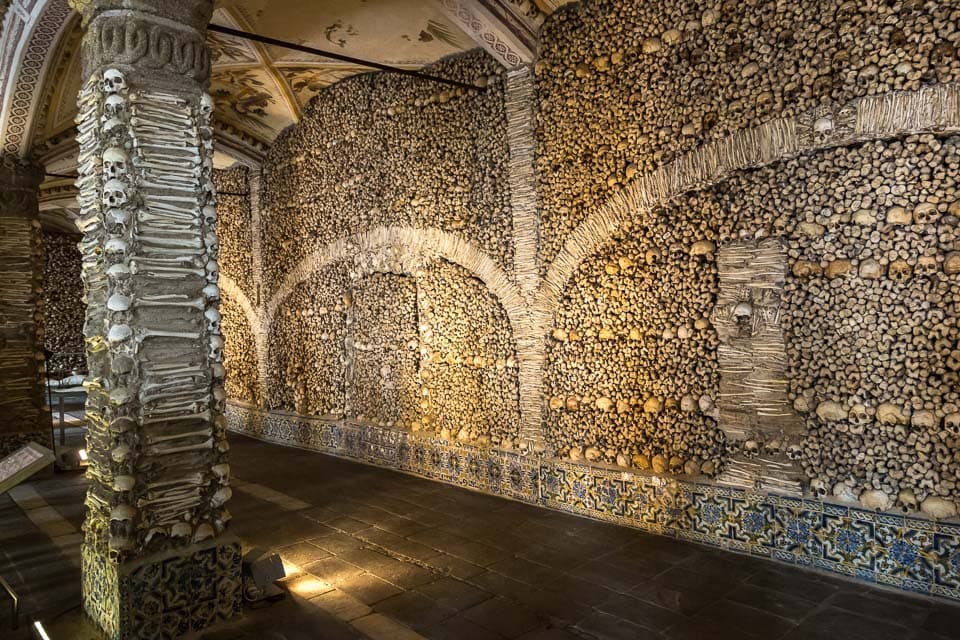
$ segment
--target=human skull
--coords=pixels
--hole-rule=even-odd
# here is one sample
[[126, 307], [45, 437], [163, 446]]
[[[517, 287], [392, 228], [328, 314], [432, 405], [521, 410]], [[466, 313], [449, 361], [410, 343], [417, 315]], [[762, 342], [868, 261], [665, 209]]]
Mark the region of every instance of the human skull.
[[888, 277], [898, 283], [903, 283], [910, 279], [912, 272], [912, 267], [904, 260], [897, 260], [889, 264], [888, 273]]
[[214, 283], [218, 282], [219, 278], [219, 266], [216, 260], [211, 259], [205, 263], [206, 278], [209, 283]]
[[127, 176], [130, 166], [130, 159], [126, 151], [119, 147], [108, 147], [103, 154], [103, 170], [109, 180], [118, 180]]
[[752, 304], [748, 301], [742, 301], [735, 305], [733, 312], [733, 316], [736, 318], [744, 318], [748, 317], [752, 314], [753, 310]]
[[124, 75], [118, 70], [114, 68], [110, 68], [103, 72], [103, 91], [109, 94], [114, 94], [127, 90], [127, 85]]
[[117, 179], [111, 179], [104, 185], [103, 192], [103, 203], [111, 207], [121, 207], [128, 202], [127, 190], [128, 186], [124, 181]]
[[929, 276], [938, 272], [939, 266], [935, 257], [931, 256], [921, 256], [918, 260], [914, 270], [915, 274], [919, 276]]
[[945, 257], [943, 267], [944, 272], [948, 275], [953, 275], [960, 272], [960, 251], [954, 251], [948, 253]]
[[206, 93], [202, 93], [200, 100], [200, 113], [203, 118], [211, 118], [214, 111], [215, 103], [211, 96]]
[[207, 321], [207, 331], [212, 334], [217, 334], [220, 332], [221, 316], [220, 312], [214, 308], [209, 308], [203, 313]]
[[112, 208], [107, 211], [106, 217], [107, 223], [114, 226], [118, 226], [125, 229], [129, 223], [131, 215], [129, 211], [117, 208]]
[[107, 336], [108, 342], [112, 345], [117, 345], [122, 344], [132, 338], [133, 332], [130, 326], [126, 324], [114, 324], [110, 329]]
[[950, 413], [945, 416], [943, 422], [944, 431], [954, 436], [960, 436], [960, 413]]
[[107, 96], [104, 102], [104, 111], [107, 118], [121, 118], [126, 114], [127, 106], [127, 100], [122, 95], [116, 94], [112, 94]]
[[226, 370], [223, 364], [219, 363], [214, 363], [211, 367], [211, 374], [214, 380], [222, 383], [225, 378], [226, 374]]
[[129, 249], [129, 245], [127, 241], [121, 238], [114, 237], [109, 239], [105, 245], [105, 251], [108, 255], [117, 256], [122, 256], [126, 255]]
[[217, 257], [219, 250], [219, 245], [217, 237], [214, 232], [210, 231], [204, 235], [204, 243], [208, 253], [208, 255], [215, 259]]
[[921, 410], [913, 413], [911, 417], [911, 424], [914, 428], [930, 430], [934, 429], [937, 425], [938, 421], [934, 412], [927, 410]]
[[211, 226], [215, 224], [218, 218], [216, 206], [208, 205], [203, 207], [202, 211], [203, 221], [205, 225]]
[[204, 295], [209, 302], [214, 302], [220, 300], [220, 291], [218, 286], [214, 283], [210, 283], [205, 286], [202, 291]]
[[774, 440], [769, 441], [764, 444], [764, 449], [768, 454], [773, 455], [780, 455], [783, 450], [783, 444], [781, 440], [777, 438], [772, 439]]
[[913, 490], [908, 488], [900, 491], [897, 497], [896, 504], [905, 513], [919, 510], [919, 502]]
[[870, 421], [870, 416], [868, 415], [867, 408], [862, 404], [856, 404], [851, 407], [848, 414], [848, 419], [852, 424], [863, 425]]
[[914, 209], [912, 218], [914, 224], [926, 225], [932, 222], [937, 212], [937, 207], [933, 204], [924, 202], [918, 205]]
[[212, 391], [213, 407], [218, 413], [222, 413], [225, 407], [226, 393], [222, 386], [218, 385], [214, 386]]
[[803, 450], [800, 444], [789, 444], [786, 450], [786, 456], [789, 460], [794, 461], [798, 461], [802, 458]]
[[761, 443], [753, 438], [744, 442], [742, 449], [744, 456], [750, 459], [754, 458], [760, 454], [761, 450]]
[[819, 478], [814, 478], [810, 483], [810, 489], [813, 494], [818, 497], [823, 498], [827, 496], [829, 492], [827, 487], [823, 480]]
[[209, 352], [209, 359], [214, 362], [218, 362], [222, 361], [224, 340], [218, 335], [214, 335], [210, 337]]

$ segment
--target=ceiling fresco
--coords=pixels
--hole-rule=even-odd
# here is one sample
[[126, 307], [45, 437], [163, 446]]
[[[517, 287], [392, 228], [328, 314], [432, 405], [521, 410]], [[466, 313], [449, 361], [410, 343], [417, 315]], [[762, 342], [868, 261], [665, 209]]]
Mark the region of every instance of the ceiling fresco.
[[[313, 2], [298, 0], [217, 0], [212, 23], [404, 68], [418, 68], [451, 54], [473, 48], [474, 42], [446, 17], [438, 4], [430, 0], [329, 0]], [[208, 36], [213, 62], [210, 91], [216, 102], [216, 119], [268, 146], [284, 128], [298, 121], [303, 108], [320, 90], [348, 76], [368, 72], [368, 68], [210, 32]], [[79, 44], [82, 34], [79, 17], [75, 15], [57, 49], [43, 91], [41, 113], [34, 134], [35, 155], [44, 162], [49, 173], [75, 174], [76, 150], [71, 133], [76, 113], [76, 99], [81, 83]], [[49, 177], [42, 187], [44, 221], [64, 220], [69, 225], [76, 218], [77, 210], [71, 179]], [[215, 167], [224, 168], [234, 164], [234, 159], [220, 151], [215, 156]]]
[[[447, 55], [473, 48], [473, 41], [446, 18], [437, 4], [422, 0], [331, 0], [324, 2], [303, 2], [295, 0], [218, 0], [212, 23], [406, 68], [419, 68]], [[267, 145], [286, 127], [298, 120], [303, 107], [319, 90], [339, 80], [371, 69], [211, 32], [209, 39], [213, 61], [210, 92], [216, 101], [218, 119], [228, 123]], [[81, 83], [79, 54], [80, 24], [76, 18], [58, 50], [56, 62], [46, 86], [44, 101], [46, 111], [35, 134], [37, 144], [73, 127], [76, 96]]]

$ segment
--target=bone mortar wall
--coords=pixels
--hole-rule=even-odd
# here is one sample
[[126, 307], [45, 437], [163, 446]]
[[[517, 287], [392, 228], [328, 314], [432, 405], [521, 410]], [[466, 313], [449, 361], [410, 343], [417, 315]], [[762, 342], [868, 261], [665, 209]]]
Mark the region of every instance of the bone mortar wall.
[[511, 220], [507, 182], [508, 161], [502, 76], [496, 62], [480, 51], [438, 62], [429, 71], [451, 79], [488, 85], [484, 91], [474, 92], [391, 74], [367, 74], [344, 80], [319, 93], [307, 108], [301, 122], [280, 135], [265, 162], [261, 204], [265, 267], [265, 290], [274, 291], [288, 271], [314, 249], [344, 236], [383, 226], [404, 226], [450, 230], [474, 242], [507, 270], [512, 265]]
[[542, 208], [541, 270], [545, 271], [570, 232], [590, 211], [634, 179], [707, 142], [778, 117], [802, 113], [823, 104], [844, 104], [855, 97], [960, 80], [960, 59], [957, 55], [960, 10], [955, 3], [928, 0], [792, 3], [763, 0], [742, 1], [678, 0], [648, 3], [619, 0], [590, 0], [562, 9], [549, 18], [541, 33], [540, 58], [535, 66], [538, 95], [538, 161]]
[[715, 208], [694, 199], [686, 206], [672, 206], [655, 212], [650, 222], [630, 225], [581, 265], [565, 289], [548, 345], [545, 384], [548, 395], [547, 436], [560, 456], [655, 470], [659, 473], [715, 473], [721, 465], [724, 439], [710, 415], [719, 382], [716, 333], [708, 321], [717, 287], [717, 274], [712, 252], [695, 256], [692, 239], [714, 240]]
[[259, 405], [263, 395], [259, 379], [256, 345], [252, 327], [240, 303], [224, 293], [221, 302], [220, 311], [222, 318], [222, 329], [224, 340], [224, 365], [227, 372], [225, 387], [228, 397]]
[[347, 371], [347, 413], [350, 418], [382, 426], [408, 428], [421, 423], [417, 297], [417, 284], [414, 277], [390, 273], [374, 273], [356, 282], [351, 292], [346, 294], [348, 324], [352, 330], [346, 345]]
[[44, 232], [43, 237], [45, 252], [44, 276], [45, 348], [50, 354], [47, 361], [47, 371], [50, 376], [69, 375], [72, 370], [85, 370], [86, 364], [83, 328], [86, 306], [83, 300], [83, 283], [81, 279], [81, 255], [77, 245], [78, 239], [74, 236], [53, 232]]
[[220, 250], [218, 260], [219, 268], [232, 279], [249, 300], [255, 300], [256, 290], [256, 277], [253, 266], [252, 219], [250, 205], [250, 169], [241, 165], [227, 170], [213, 170], [213, 180], [218, 196], [218, 206], [217, 233], [220, 244]]
[[[581, 266], [566, 288], [548, 350], [547, 387], [551, 394], [547, 434], [563, 456], [679, 472], [690, 459], [712, 474], [731, 461], [767, 455], [798, 459], [815, 493], [876, 508], [916, 509], [922, 502], [930, 513], [950, 512], [959, 497], [960, 417], [958, 410], [960, 267], [957, 228], [960, 211], [960, 138], [926, 135], [811, 153], [754, 171], [742, 171], [710, 188], [686, 194], [669, 206], [640, 216]], [[786, 250], [785, 281], [778, 320], [783, 329], [789, 398], [806, 425], [805, 433], [769, 432], [727, 441], [716, 428], [714, 405], [719, 392], [716, 333], [711, 320], [719, 276], [713, 255], [728, 246], [762, 238], [776, 239]]]
[[345, 410], [345, 341], [347, 337], [347, 319], [348, 265], [344, 262], [339, 262], [318, 271], [296, 288], [277, 311], [268, 337], [269, 351], [268, 407], [292, 410], [305, 415], [343, 417]]
[[519, 389], [516, 347], [506, 313], [483, 283], [457, 265], [438, 259], [428, 264], [419, 280], [420, 289], [418, 294], [421, 350], [421, 376], [425, 403], [424, 430], [445, 438], [513, 449], [519, 444]]

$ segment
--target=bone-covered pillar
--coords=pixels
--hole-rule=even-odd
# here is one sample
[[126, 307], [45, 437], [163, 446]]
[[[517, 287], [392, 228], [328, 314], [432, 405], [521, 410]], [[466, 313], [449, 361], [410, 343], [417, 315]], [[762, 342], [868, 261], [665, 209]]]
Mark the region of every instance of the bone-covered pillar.
[[204, 31], [213, 9], [211, 0], [74, 0], [86, 27], [82, 48], [84, 81], [78, 101], [79, 178], [84, 282], [88, 307], [85, 325], [88, 364], [89, 480], [82, 560], [84, 609], [111, 639], [176, 637], [240, 613], [240, 546], [225, 531], [229, 515], [224, 506], [231, 494], [225, 432], [222, 351], [220, 328], [215, 197], [212, 181], [212, 102], [205, 91], [210, 74]]
[[0, 155], [0, 459], [32, 440], [48, 446], [50, 439], [50, 422], [44, 407], [42, 333], [42, 242], [38, 217], [38, 188], [43, 176], [42, 168], [11, 155]]

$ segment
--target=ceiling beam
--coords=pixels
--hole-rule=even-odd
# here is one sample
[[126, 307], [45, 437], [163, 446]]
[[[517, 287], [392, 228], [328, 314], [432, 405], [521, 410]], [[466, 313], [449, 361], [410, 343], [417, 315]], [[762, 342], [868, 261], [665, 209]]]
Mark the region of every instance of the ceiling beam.
[[516, 68], [533, 62], [536, 56], [539, 29], [546, 17], [535, 4], [527, 0], [436, 0], [446, 15], [481, 47], [508, 69]]

